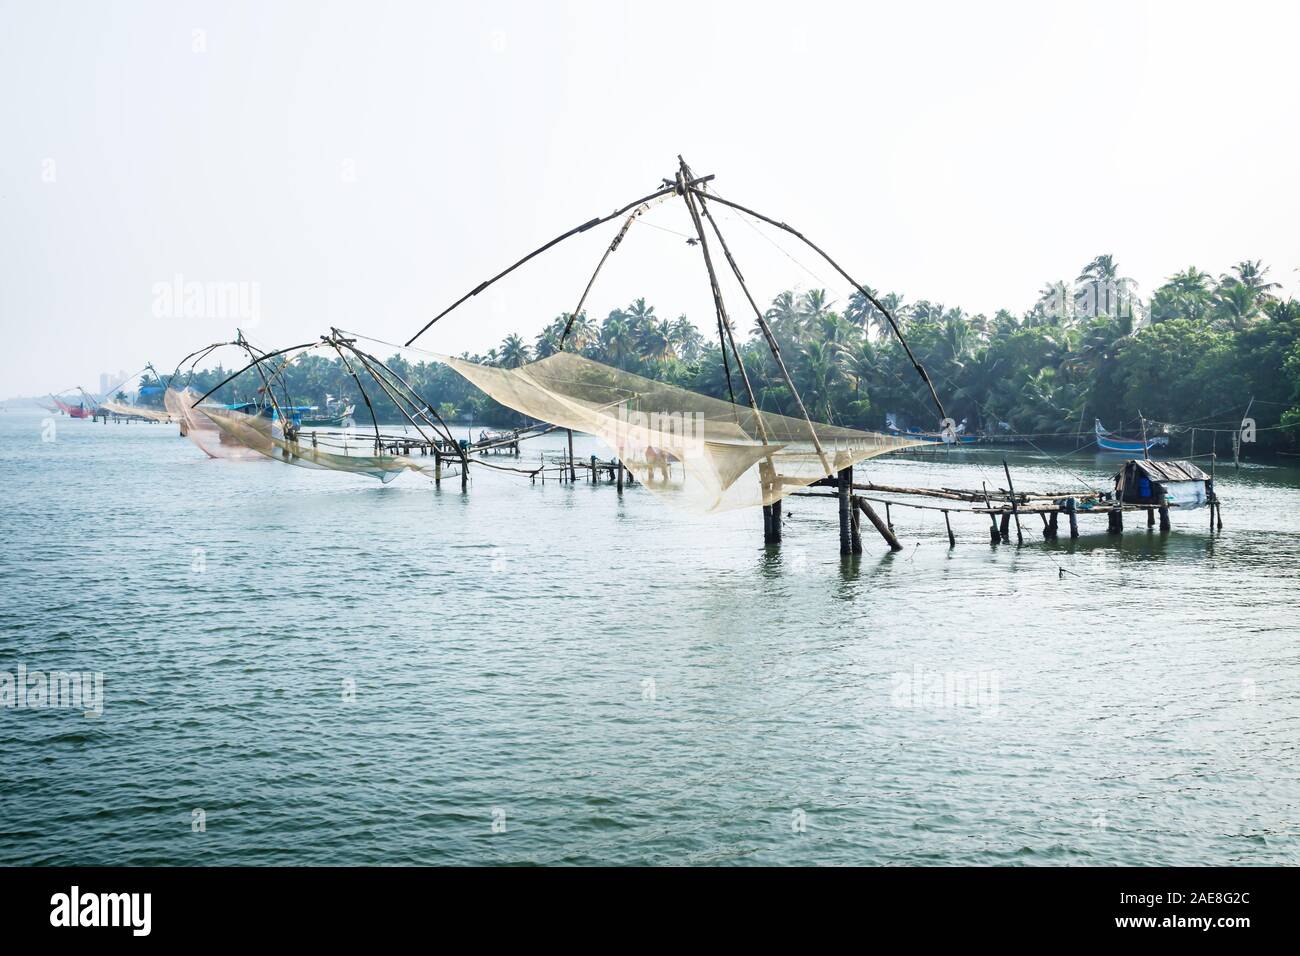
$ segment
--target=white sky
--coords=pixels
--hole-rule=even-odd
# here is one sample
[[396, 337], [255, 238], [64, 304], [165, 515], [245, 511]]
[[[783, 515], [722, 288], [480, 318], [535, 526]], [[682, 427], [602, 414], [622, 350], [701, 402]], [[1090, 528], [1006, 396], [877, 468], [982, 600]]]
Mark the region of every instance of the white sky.
[[[79, 382], [94, 389], [100, 371], [172, 366], [185, 352], [232, 335], [236, 321], [154, 317], [154, 284], [173, 279], [258, 283], [261, 321], [248, 334], [267, 348], [310, 340], [333, 324], [399, 342], [476, 282], [563, 230], [652, 190], [683, 153], [698, 173], [716, 172], [718, 191], [799, 227], [868, 284], [976, 311], [1029, 308], [1045, 281], [1073, 277], [1094, 254], [1111, 252], [1144, 292], [1189, 263], [1219, 273], [1241, 258], [1263, 258], [1293, 295], [1300, 277], [1300, 190], [1296, 190], [1300, 7], [1290, 4], [669, 3], [51, 2], [0, 0], [0, 394], [37, 393]], [[542, 258], [436, 325], [420, 344], [440, 351], [485, 350], [513, 330], [532, 336], [555, 314], [572, 309], [615, 225]], [[587, 302], [594, 317], [643, 294], [667, 317], [685, 311], [707, 332], [714, 317], [699, 253], [670, 232], [636, 226]], [[786, 287], [823, 285], [739, 220], [721, 219], [761, 302]], [[660, 207], [649, 221], [680, 233], [690, 228], [680, 201]], [[822, 278], [831, 272], [791, 240], [780, 243]], [[195, 30], [204, 30], [206, 52], [194, 52]], [[738, 296], [732, 312], [750, 327]]]

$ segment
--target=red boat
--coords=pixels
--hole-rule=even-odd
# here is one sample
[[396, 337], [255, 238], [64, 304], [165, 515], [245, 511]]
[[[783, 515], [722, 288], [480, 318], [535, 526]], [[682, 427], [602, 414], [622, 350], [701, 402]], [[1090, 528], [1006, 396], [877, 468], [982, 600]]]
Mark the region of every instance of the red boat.
[[85, 408], [84, 403], [77, 406], [72, 406], [64, 402], [52, 394], [51, 398], [62, 412], [73, 418], [83, 419], [91, 417], [91, 411]]

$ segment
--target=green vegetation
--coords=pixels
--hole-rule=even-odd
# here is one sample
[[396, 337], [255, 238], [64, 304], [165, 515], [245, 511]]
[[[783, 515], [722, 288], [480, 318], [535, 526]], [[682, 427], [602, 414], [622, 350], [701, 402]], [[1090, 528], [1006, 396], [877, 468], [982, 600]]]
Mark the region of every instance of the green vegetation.
[[[990, 318], [926, 300], [908, 302], [894, 292], [877, 298], [896, 316], [914, 352], [929, 372], [950, 416], [975, 432], [1032, 434], [1037, 442], [1074, 443], [1080, 430], [1089, 438], [1094, 417], [1113, 429], [1135, 433], [1139, 414], [1158, 422], [1231, 428], [1251, 401], [1261, 450], [1294, 450], [1300, 417], [1300, 301], [1280, 296], [1261, 262], [1245, 260], [1217, 278], [1192, 267], [1175, 274], [1143, 303], [1110, 255], [1089, 262], [1074, 280], [1048, 283], [1031, 311], [1018, 316], [1002, 309]], [[900, 424], [935, 429], [937, 415], [883, 315], [857, 292], [839, 307], [821, 290], [782, 293], [773, 299], [765, 315], [810, 414], [818, 420], [879, 430], [892, 412]], [[575, 320], [565, 347], [614, 366], [720, 398], [730, 397], [713, 322], [706, 337], [686, 316], [663, 318], [642, 298], [596, 322], [584, 313]], [[386, 360], [446, 416], [505, 425], [520, 418], [484, 396], [444, 365]], [[355, 386], [337, 362], [313, 353], [285, 370], [294, 403], [324, 405], [327, 394], [358, 402], [358, 422], [366, 416]], [[745, 329], [734, 315], [747, 369], [762, 408], [796, 415], [793, 402], [755, 322]], [[559, 316], [531, 341], [515, 333], [474, 361], [513, 368], [556, 352], [568, 315]], [[382, 419], [400, 420], [376, 388], [371, 396]], [[249, 400], [257, 382], [242, 382], [224, 400]], [[217, 370], [203, 370], [192, 383], [202, 390], [221, 380]], [[1185, 451], [1189, 435], [1175, 432], [1170, 450]], [[746, 401], [732, 362], [736, 401]], [[1208, 450], [1208, 435], [1200, 435], [1197, 450]]]

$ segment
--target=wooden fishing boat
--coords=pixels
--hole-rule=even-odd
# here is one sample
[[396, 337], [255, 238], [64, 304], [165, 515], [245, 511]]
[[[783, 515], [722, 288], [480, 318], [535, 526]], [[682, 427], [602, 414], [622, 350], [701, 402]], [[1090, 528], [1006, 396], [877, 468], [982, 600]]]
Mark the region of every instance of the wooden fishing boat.
[[1099, 420], [1095, 420], [1095, 431], [1097, 446], [1101, 451], [1126, 454], [1145, 454], [1155, 447], [1168, 447], [1168, 436], [1155, 436], [1144, 440], [1140, 438], [1134, 439], [1117, 436], [1106, 430]]

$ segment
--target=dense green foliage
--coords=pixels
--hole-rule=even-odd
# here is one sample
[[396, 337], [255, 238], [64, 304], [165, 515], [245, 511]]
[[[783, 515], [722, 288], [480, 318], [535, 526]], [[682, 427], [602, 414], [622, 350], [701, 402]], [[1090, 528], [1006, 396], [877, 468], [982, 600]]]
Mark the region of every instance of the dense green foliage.
[[[1090, 440], [1094, 417], [1116, 430], [1135, 433], [1139, 414], [1151, 422], [1232, 428], [1250, 404], [1260, 448], [1293, 449], [1300, 418], [1300, 301], [1279, 298], [1261, 263], [1245, 261], [1217, 279], [1192, 267], [1173, 276], [1144, 302], [1135, 297], [1111, 256], [1098, 256], [1073, 282], [1049, 283], [1033, 310], [1018, 316], [1002, 310], [990, 318], [925, 300], [909, 303], [894, 293], [877, 298], [894, 313], [916, 356], [929, 372], [950, 416], [973, 432], [1031, 434], [1037, 442]], [[857, 292], [840, 308], [820, 290], [780, 293], [765, 315], [808, 411], [817, 420], [879, 429], [890, 412], [900, 425], [936, 429], [938, 415], [882, 313]], [[574, 323], [565, 346], [603, 362], [713, 396], [729, 397], [717, 335], [706, 336], [684, 316], [663, 319], [642, 298], [596, 322], [583, 313]], [[445, 365], [386, 360], [448, 418], [509, 425], [520, 418], [481, 394]], [[357, 387], [337, 361], [313, 353], [285, 370], [293, 402], [324, 406], [327, 396], [347, 396], [358, 404], [357, 421], [369, 418]], [[741, 353], [759, 402], [767, 410], [798, 414], [755, 320], [744, 332]], [[512, 368], [556, 352], [568, 316], [562, 314], [531, 342], [514, 333], [475, 360]], [[227, 400], [253, 398], [257, 383], [251, 372], [218, 396]], [[368, 388], [381, 420], [401, 420], [380, 391]], [[221, 379], [217, 370], [202, 370], [192, 383], [202, 391]], [[1174, 429], [1171, 449], [1186, 451], [1188, 433]], [[731, 370], [736, 401], [747, 401], [733, 360]], [[1200, 434], [1198, 451], [1207, 451], [1208, 435]]]

